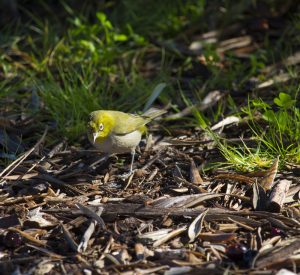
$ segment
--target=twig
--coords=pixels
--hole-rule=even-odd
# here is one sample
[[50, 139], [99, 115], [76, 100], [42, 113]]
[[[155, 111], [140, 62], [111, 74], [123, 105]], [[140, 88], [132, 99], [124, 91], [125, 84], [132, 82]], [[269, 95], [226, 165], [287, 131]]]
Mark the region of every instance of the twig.
[[26, 239], [31, 242], [37, 245], [42, 246], [46, 246], [46, 241], [44, 241], [36, 239], [29, 234], [23, 231], [13, 227], [7, 229], [10, 231], [16, 232], [18, 233], [25, 239]]
[[9, 165], [0, 173], [0, 177], [2, 177], [8, 170], [9, 172], [5, 175], [7, 176], [11, 174], [28, 156], [38, 148], [38, 147], [44, 140], [48, 131], [48, 126], [47, 126], [44, 131], [44, 132], [42, 136], [38, 141], [31, 149], [26, 152], [16, 160]]
[[[105, 224], [103, 220], [99, 215], [89, 208], [82, 205], [83, 204], [77, 203], [76, 206], [80, 209], [83, 214], [91, 218], [92, 218], [97, 221], [100, 226], [104, 229], [106, 228]], [[102, 211], [101, 212], [102, 214]]]
[[76, 193], [76, 194], [85, 195], [85, 193], [75, 187], [60, 180], [55, 178], [52, 176], [48, 174], [41, 174], [43, 175], [38, 175], [36, 178], [42, 179], [48, 181], [48, 182], [58, 186], [61, 188], [66, 189], [68, 189]]
[[78, 246], [78, 245], [74, 240], [71, 235], [68, 229], [61, 223], [60, 226], [61, 224], [62, 231], [65, 238], [69, 247], [75, 252], [77, 252]]
[[[92, 220], [90, 224], [86, 231], [85, 232], [79, 245], [77, 249], [78, 252], [85, 252], [87, 248], [88, 244], [89, 241], [92, 235], [95, 230], [95, 229], [97, 222], [96, 220]], [[96, 215], [101, 216], [102, 212], [103, 212], [103, 208], [102, 207], [98, 207], [100, 208], [96, 211]]]

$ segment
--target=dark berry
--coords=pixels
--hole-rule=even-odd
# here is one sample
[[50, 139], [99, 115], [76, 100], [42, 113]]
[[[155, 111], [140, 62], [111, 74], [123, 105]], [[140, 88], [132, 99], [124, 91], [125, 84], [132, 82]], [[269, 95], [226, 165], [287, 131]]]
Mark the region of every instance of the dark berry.
[[271, 232], [271, 236], [274, 236], [272, 237], [277, 236], [281, 236], [285, 235], [283, 231], [280, 229], [276, 227], [272, 227]]
[[245, 246], [241, 244], [234, 244], [227, 247], [226, 252], [227, 257], [233, 261], [237, 262], [243, 260], [243, 258], [247, 250], [246, 246]]
[[249, 249], [243, 256], [243, 264], [244, 266], [249, 268], [250, 267], [251, 267], [253, 260], [257, 254], [257, 252], [258, 251]]
[[8, 231], [5, 235], [3, 240], [3, 244], [7, 247], [10, 248], [14, 248], [19, 247], [22, 243], [22, 239], [21, 235], [17, 232]]

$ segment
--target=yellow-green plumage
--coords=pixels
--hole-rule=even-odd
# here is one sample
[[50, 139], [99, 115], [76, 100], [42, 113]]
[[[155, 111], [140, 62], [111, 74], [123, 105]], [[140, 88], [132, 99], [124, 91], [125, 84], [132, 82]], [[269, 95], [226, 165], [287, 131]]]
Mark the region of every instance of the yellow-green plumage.
[[154, 110], [146, 113], [141, 116], [118, 111], [106, 110], [99, 110], [91, 113], [88, 125], [88, 137], [91, 143], [98, 149], [103, 152], [111, 154], [116, 153], [122, 153], [131, 152], [134, 156], [135, 149], [138, 145], [141, 139], [142, 135], [146, 130], [146, 124], [150, 122], [154, 118], [166, 112], [162, 110]]

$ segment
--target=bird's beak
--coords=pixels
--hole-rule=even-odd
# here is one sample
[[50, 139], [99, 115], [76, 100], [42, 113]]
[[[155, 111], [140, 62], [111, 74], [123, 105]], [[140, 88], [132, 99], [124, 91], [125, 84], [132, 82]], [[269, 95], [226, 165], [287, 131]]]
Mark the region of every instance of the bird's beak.
[[93, 133], [93, 142], [94, 144], [97, 138], [98, 134], [99, 133]]

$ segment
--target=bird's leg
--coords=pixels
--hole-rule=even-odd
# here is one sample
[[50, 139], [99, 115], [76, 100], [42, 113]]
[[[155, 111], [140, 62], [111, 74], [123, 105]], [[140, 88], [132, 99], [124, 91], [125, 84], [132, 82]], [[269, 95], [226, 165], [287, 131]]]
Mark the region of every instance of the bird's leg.
[[134, 172], [133, 168], [135, 153], [135, 149], [132, 149], [131, 152], [131, 159], [130, 170], [129, 172], [119, 176], [119, 178], [123, 179], [124, 180], [125, 180], [130, 177], [133, 173]]
[[134, 148], [131, 152], [131, 159], [130, 172], [128, 173], [132, 174], [133, 170], [133, 166], [135, 154], [135, 150]]

